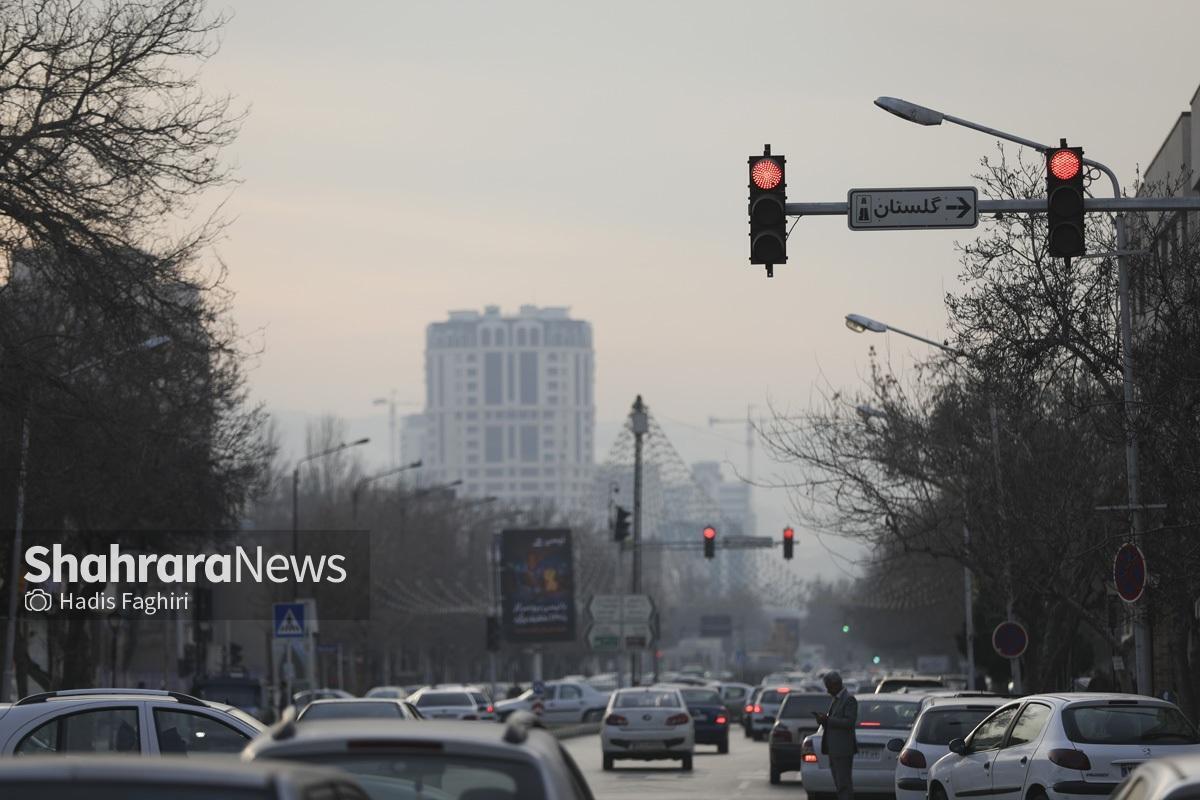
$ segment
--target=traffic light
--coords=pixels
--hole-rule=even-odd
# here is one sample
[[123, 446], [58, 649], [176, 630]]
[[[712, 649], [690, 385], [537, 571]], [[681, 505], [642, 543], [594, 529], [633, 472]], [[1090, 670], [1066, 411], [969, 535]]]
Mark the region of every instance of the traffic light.
[[711, 559], [715, 557], [715, 542], [717, 533], [715, 528], [711, 526], [706, 526], [703, 532], [704, 558]]
[[783, 531], [783, 557], [787, 560], [793, 559], [794, 539], [794, 531], [792, 527], [786, 527]]
[[1066, 147], [1063, 139], [1062, 146], [1047, 151], [1047, 196], [1048, 252], [1052, 257], [1080, 257], [1085, 253], [1084, 220], [1083, 151], [1080, 147]]
[[486, 649], [490, 652], [498, 652], [501, 648], [501, 632], [499, 620], [496, 616], [488, 616], [486, 619]]
[[770, 145], [765, 145], [763, 155], [749, 157], [749, 185], [750, 263], [766, 265], [768, 278], [773, 275], [773, 265], [787, 263], [786, 241], [787, 235], [785, 166], [785, 157], [771, 155]]
[[613, 524], [613, 539], [617, 542], [621, 542], [630, 536], [630, 512], [621, 506], [615, 506], [615, 516]]
[[849, 634], [851, 629], [850, 625], [848, 624], [843, 624], [842, 629], [842, 633], [845, 634]]

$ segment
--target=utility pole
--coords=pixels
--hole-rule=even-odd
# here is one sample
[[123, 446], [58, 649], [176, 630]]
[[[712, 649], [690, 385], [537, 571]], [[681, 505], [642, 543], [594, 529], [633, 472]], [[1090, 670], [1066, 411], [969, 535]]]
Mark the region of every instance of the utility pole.
[[[648, 431], [648, 412], [640, 393], [636, 398], [630, 416], [631, 424], [635, 439], [633, 519], [632, 533], [633, 543], [631, 594], [641, 594], [642, 582], [642, 524], [643, 438]], [[635, 650], [630, 653], [631, 677], [631, 685], [641, 685], [641, 650]]]
[[[993, 458], [995, 469], [996, 488], [998, 508], [1001, 524], [1005, 523], [1004, 505], [1002, 497], [1001, 470], [1001, 464], [999, 450], [999, 435], [998, 412], [994, 396], [991, 396], [989, 405]], [[1012, 582], [1011, 561], [1011, 555], [1006, 555], [1005, 576], [1007, 596], [1006, 605], [1006, 620], [1014, 623], [1014, 595]], [[1022, 695], [1022, 678], [1020, 658], [1011, 658], [1010, 663], [1012, 687], [1013, 694]]]

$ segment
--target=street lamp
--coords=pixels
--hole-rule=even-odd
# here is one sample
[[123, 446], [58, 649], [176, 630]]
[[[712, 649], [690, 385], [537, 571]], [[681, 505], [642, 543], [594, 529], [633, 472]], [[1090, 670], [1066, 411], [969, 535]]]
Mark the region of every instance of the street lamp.
[[[300, 476], [300, 468], [304, 463], [326, 457], [340, 452], [350, 448], [367, 444], [370, 440], [367, 436], [349, 443], [343, 443], [323, 451], [305, 456], [298, 461], [293, 470], [292, 479], [292, 552], [294, 557], [298, 557], [299, 551], [298, 524], [298, 488]], [[293, 585], [293, 599], [298, 599], [299, 585], [297, 580]]]
[[[965, 355], [963, 351], [945, 344], [913, 334], [859, 314], [849, 314], [845, 317], [847, 327], [856, 332], [886, 332], [890, 330], [940, 349], [956, 357]], [[968, 689], [974, 689], [975, 677], [973, 600], [973, 576], [969, 566], [964, 563], [965, 645], [967, 655]], [[990, 411], [993, 424], [993, 445], [997, 466], [997, 481], [999, 477], [999, 463], [995, 405], [992, 399]], [[866, 405], [860, 405], [855, 408], [864, 420], [872, 417], [887, 417], [886, 413]], [[966, 502], [964, 497], [964, 514], [963, 531], [964, 555], [969, 554], [971, 540], [969, 527], [965, 517]], [[1013, 661], [1014, 684], [1019, 688], [1020, 684], [1019, 666]], [[1007, 611], [1011, 621], [1012, 615], [1011, 593]]]
[[406, 465], [388, 470], [372, 476], [368, 476], [361, 479], [356, 483], [352, 491], [352, 519], [357, 520], [359, 498], [362, 490], [367, 484], [376, 480], [409, 470], [422, 467], [422, 461], [418, 459]]
[[[1125, 425], [1128, 510], [1130, 514], [1134, 543], [1140, 545], [1144, 532], [1140, 494], [1139, 439], [1137, 428], [1131, 424], [1134, 396], [1134, 374], [1127, 231], [1123, 214], [1117, 213], [1114, 219], [1117, 250], [1116, 254], [1118, 267], [1119, 329], [1122, 360], [1123, 407]], [[875, 104], [892, 114], [921, 125], [938, 125], [944, 120], [1031, 148], [1043, 153], [1056, 148], [896, 98], [881, 97], [876, 99]], [[1135, 682], [1137, 691], [1151, 695], [1151, 660], [1149, 630], [1144, 614], [1134, 613]], [[1105, 173], [1110, 181], [1115, 199], [1123, 197], [1120, 183], [1114, 171], [1100, 162], [1084, 158], [1083, 163]]]
[[[13, 680], [15, 660], [15, 638], [19, 608], [18, 593], [22, 545], [32, 405], [32, 391], [22, 414], [21, 434], [19, 450], [17, 489], [8, 592], [8, 616], [5, 631], [4, 665], [0, 677], [0, 702], [7, 701], [10, 686]], [[117, 352], [113, 357], [121, 357], [139, 351], [157, 349], [172, 342], [169, 336], [156, 335], [131, 348]], [[90, 369], [103, 363], [103, 359], [97, 358], [68, 370], [59, 376], [59, 380], [64, 380], [80, 372]]]

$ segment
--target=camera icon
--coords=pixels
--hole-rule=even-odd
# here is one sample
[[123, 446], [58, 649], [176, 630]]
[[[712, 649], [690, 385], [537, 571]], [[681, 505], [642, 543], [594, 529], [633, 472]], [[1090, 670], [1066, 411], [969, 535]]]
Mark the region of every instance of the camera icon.
[[24, 606], [27, 611], [36, 612], [40, 613], [49, 610], [52, 604], [52, 596], [47, 592], [40, 588], [36, 588], [25, 593], [24, 598]]

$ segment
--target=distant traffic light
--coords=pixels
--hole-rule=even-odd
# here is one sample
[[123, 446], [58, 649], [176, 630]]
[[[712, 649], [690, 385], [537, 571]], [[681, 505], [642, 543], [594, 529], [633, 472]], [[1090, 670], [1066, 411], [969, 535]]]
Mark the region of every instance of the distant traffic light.
[[844, 624], [841, 629], [843, 634], [849, 634], [851, 629], [849, 624]]
[[498, 652], [501, 648], [501, 631], [499, 619], [495, 616], [488, 616], [486, 619], [486, 649], [490, 652]]
[[621, 506], [616, 506], [613, 527], [613, 540], [620, 543], [630, 536], [630, 512]]
[[711, 559], [715, 557], [715, 543], [717, 532], [713, 526], [704, 527], [703, 535], [704, 553], [704, 558]]
[[783, 557], [787, 560], [793, 559], [794, 541], [794, 532], [793, 528], [789, 526], [783, 530]]
[[771, 155], [770, 145], [765, 145], [763, 155], [749, 157], [749, 185], [750, 263], [766, 265], [768, 278], [773, 275], [773, 265], [787, 263], [786, 241], [787, 235], [785, 157]]
[[1083, 151], [1080, 147], [1066, 147], [1063, 139], [1063, 146], [1047, 151], [1047, 197], [1048, 253], [1055, 257], [1077, 257], [1085, 254], [1084, 221]]
[[877, 656], [873, 656], [872, 660], [873, 664], [878, 665], [881, 661], [881, 660], [880, 656], [876, 655]]

